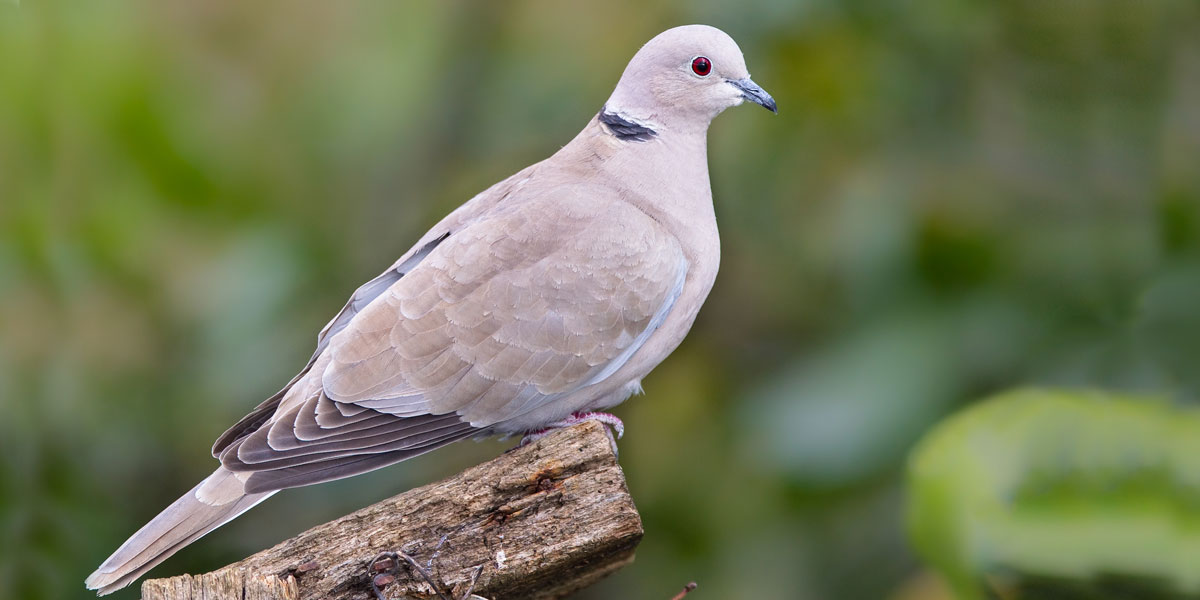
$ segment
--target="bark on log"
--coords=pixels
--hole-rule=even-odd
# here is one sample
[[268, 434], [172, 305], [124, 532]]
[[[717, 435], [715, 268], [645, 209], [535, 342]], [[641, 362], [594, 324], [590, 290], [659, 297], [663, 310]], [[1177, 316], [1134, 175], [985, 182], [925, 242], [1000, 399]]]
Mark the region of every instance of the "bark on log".
[[629, 563], [644, 532], [607, 434], [598, 423], [585, 423], [552, 434], [443, 481], [412, 490], [307, 531], [276, 546], [211, 573], [149, 580], [142, 584], [142, 600], [255, 600], [268, 598], [373, 600], [372, 579], [381, 572], [374, 560], [381, 552], [402, 550], [428, 571], [438, 590], [402, 559], [392, 572], [396, 580], [382, 588], [385, 598], [464, 598], [474, 578], [473, 594], [492, 600], [561, 598]]

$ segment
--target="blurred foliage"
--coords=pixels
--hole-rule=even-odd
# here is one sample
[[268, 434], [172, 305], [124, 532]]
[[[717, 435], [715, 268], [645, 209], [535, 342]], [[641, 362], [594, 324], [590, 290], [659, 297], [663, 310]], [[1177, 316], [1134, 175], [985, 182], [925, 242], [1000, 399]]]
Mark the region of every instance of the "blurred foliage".
[[[754, 77], [780, 101], [779, 116], [743, 107], [719, 117], [710, 133], [710, 161], [724, 256], [716, 288], [686, 343], [644, 383], [648, 394], [617, 409], [629, 425], [621, 457], [648, 531], [637, 561], [584, 596], [662, 599], [693, 579], [707, 598], [925, 598], [938, 593], [904, 542], [902, 499], [903, 456], [923, 431], [963, 402], [1018, 383], [1103, 387], [1196, 402], [1200, 394], [1200, 5], [1193, 0], [930, 1], [786, 0], [632, 2], [242, 2], [6, 0], [0, 11], [0, 598], [87, 598], [81, 581], [121, 540], [214, 467], [205, 449], [224, 428], [289, 379], [311, 352], [314, 335], [357, 285], [378, 273], [438, 218], [483, 188], [560, 147], [597, 111], [637, 47], [666, 27], [696, 21], [722, 27], [741, 43]], [[360, 506], [496, 454], [503, 443], [462, 444], [382, 472], [281, 495], [167, 562], [155, 575], [211, 569]]]
[[1096, 598], [1121, 589], [1120, 598], [1200, 598], [1200, 412], [1200, 407], [1177, 408], [1153, 399], [1088, 392], [1029, 390], [1007, 393], [964, 410], [938, 425], [915, 448], [909, 466], [909, 529], [918, 550], [954, 584], [958, 599], [982, 599], [988, 586], [999, 588], [1003, 598]]

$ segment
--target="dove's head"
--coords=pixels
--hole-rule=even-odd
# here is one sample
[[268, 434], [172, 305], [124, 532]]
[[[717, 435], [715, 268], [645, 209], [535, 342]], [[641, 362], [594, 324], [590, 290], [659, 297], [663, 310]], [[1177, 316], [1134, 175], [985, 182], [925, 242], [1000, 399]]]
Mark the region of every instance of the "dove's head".
[[721, 30], [705, 25], [689, 25], [670, 29], [653, 38], [638, 51], [626, 68], [605, 109], [627, 120], [653, 128], [657, 125], [679, 130], [704, 130], [715, 116], [725, 109], [748, 100], [776, 112], [775, 100], [751, 79], [741, 51], [735, 41]]

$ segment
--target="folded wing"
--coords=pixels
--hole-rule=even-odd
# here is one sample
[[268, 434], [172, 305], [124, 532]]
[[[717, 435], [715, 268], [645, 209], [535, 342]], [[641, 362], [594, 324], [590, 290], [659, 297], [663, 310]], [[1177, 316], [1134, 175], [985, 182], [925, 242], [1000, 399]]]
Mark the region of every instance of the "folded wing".
[[[307, 373], [287, 390], [268, 419], [220, 448], [219, 459], [232, 472], [253, 472], [246, 480], [246, 492], [260, 492], [339, 478], [377, 468], [486, 431], [503, 422], [607, 380], [632, 357], [668, 315], [683, 286], [688, 266], [677, 242], [640, 211], [622, 202], [600, 207], [584, 193], [562, 199], [528, 202], [501, 210], [441, 239], [425, 256], [342, 323], [311, 362]], [[563, 217], [552, 221], [543, 217], [551, 207]]]

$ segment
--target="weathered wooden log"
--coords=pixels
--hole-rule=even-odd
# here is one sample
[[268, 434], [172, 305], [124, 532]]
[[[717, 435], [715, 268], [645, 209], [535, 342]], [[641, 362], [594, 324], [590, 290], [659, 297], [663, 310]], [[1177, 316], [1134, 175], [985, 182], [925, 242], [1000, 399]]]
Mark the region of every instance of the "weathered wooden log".
[[[148, 580], [142, 584], [142, 600], [374, 599], [373, 581], [386, 598], [462, 598], [470, 593], [492, 600], [562, 598], [630, 562], [644, 531], [604, 426], [588, 422], [552, 434], [443, 481], [412, 490], [317, 527], [259, 553], [210, 573]], [[405, 553], [390, 559], [375, 560], [387, 551]]]

